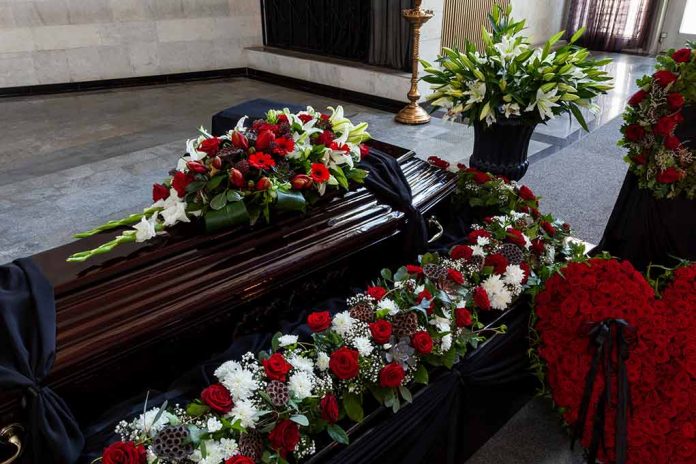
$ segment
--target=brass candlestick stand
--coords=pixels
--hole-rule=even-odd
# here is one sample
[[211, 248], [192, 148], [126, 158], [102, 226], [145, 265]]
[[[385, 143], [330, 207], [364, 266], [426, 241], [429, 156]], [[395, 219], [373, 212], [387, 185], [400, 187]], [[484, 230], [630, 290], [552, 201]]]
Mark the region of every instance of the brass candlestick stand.
[[395, 120], [400, 123], [413, 125], [429, 123], [431, 117], [418, 103], [420, 96], [418, 89], [419, 55], [420, 30], [422, 25], [432, 18], [433, 14], [432, 10], [425, 10], [421, 9], [422, 0], [415, 0], [415, 8], [402, 10], [402, 14], [406, 20], [410, 23], [412, 34], [412, 67], [411, 88], [407, 95], [410, 103], [406, 106], [395, 116]]

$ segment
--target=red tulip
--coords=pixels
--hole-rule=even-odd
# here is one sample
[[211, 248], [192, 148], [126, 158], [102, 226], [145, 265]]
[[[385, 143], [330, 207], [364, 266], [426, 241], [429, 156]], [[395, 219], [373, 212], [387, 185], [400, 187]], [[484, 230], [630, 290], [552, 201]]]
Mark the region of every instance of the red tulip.
[[238, 131], [234, 131], [231, 136], [231, 142], [234, 147], [242, 149], [246, 151], [249, 147], [248, 139], [245, 135]]
[[219, 170], [222, 166], [222, 160], [220, 157], [216, 156], [212, 158], [211, 162], [211, 166]]
[[201, 174], [204, 174], [208, 172], [208, 170], [206, 166], [200, 162], [198, 161], [189, 161], [186, 163], [189, 170], [189, 171]]
[[231, 185], [238, 188], [242, 188], [245, 184], [244, 175], [239, 170], [235, 168], [231, 168], [229, 171], [229, 181]]
[[291, 181], [293, 189], [298, 190], [303, 190], [311, 188], [313, 181], [311, 177], [307, 175], [303, 174], [297, 174]]
[[260, 191], [270, 189], [272, 185], [270, 179], [267, 177], [263, 177], [258, 180], [258, 181], [256, 185], [256, 189]]

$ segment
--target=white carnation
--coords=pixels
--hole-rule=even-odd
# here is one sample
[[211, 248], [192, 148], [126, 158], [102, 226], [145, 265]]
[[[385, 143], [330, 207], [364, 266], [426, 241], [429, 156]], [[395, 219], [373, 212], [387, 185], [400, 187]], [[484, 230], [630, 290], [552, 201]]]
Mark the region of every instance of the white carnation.
[[278, 338], [279, 346], [284, 347], [296, 344], [298, 340], [298, 336], [294, 335], [284, 335]]
[[225, 460], [230, 458], [238, 453], [238, 446], [237, 442], [233, 439], [227, 438], [222, 438], [220, 441], [220, 446], [222, 450], [223, 458]]
[[394, 315], [398, 313], [400, 309], [399, 308], [397, 304], [392, 300], [388, 298], [385, 298], [378, 303], [378, 308], [380, 309], [384, 309], [389, 311], [388, 314], [393, 316]]
[[215, 371], [215, 375], [225, 387], [229, 390], [234, 401], [244, 400], [250, 397], [258, 388], [258, 383], [254, 378], [254, 374], [250, 371], [243, 369], [241, 365], [235, 361], [228, 361], [222, 365]]
[[357, 337], [353, 342], [354, 346], [358, 351], [360, 355], [364, 356], [368, 356], [374, 351], [374, 346], [371, 342], [369, 338], [365, 337]]
[[481, 246], [482, 247], [487, 245], [490, 243], [490, 239], [487, 237], [480, 236], [478, 237], [477, 238], [477, 245]]
[[433, 314], [430, 317], [429, 323], [437, 328], [439, 332], [446, 332], [450, 330], [450, 319], [439, 316]]
[[482, 246], [477, 245], [473, 245], [471, 246], [472, 252], [472, 256], [478, 256], [485, 257], [485, 252]]
[[306, 398], [312, 396], [312, 390], [314, 386], [313, 377], [309, 372], [299, 371], [290, 376], [288, 382], [288, 388], [293, 397], [301, 401]]
[[321, 371], [325, 371], [329, 368], [329, 364], [330, 358], [327, 354], [323, 352], [319, 352], [317, 355], [317, 368]]
[[350, 315], [348, 311], [344, 311], [335, 315], [332, 322], [332, 329], [341, 336], [345, 336], [352, 328], [355, 321]]
[[521, 284], [525, 276], [524, 270], [518, 265], [511, 264], [506, 267], [506, 270], [503, 279], [504, 283], [514, 286], [522, 285]]
[[222, 429], [223, 425], [216, 417], [212, 417], [207, 420], [206, 426], [207, 430], [211, 433], [214, 433]]
[[151, 437], [155, 435], [166, 426], [169, 425], [172, 419], [176, 419], [176, 416], [164, 410], [160, 416], [159, 414], [161, 408], [154, 408], [141, 415], [132, 422], [133, 428], [141, 432], [148, 432]]
[[446, 334], [448, 335], [443, 336], [441, 340], [441, 351], [445, 352], [451, 349], [453, 339], [451, 334]]
[[233, 419], [235, 421], [239, 420], [242, 427], [249, 428], [254, 428], [260, 417], [259, 411], [251, 401], [247, 400], [242, 400], [236, 402], [229, 414]]
[[314, 368], [314, 364], [312, 360], [301, 356], [296, 354], [291, 354], [286, 360], [297, 370], [301, 371], [312, 372]]
[[492, 275], [485, 280], [481, 285], [487, 291], [492, 308], [502, 310], [507, 308], [512, 301], [512, 294], [505, 286], [505, 284], [499, 275]]

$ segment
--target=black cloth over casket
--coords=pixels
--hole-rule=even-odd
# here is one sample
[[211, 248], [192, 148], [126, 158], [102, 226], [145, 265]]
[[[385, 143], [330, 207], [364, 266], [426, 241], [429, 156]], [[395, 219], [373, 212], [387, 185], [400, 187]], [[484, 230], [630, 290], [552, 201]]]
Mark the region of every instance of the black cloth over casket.
[[[520, 389], [528, 389], [527, 324], [529, 315], [526, 304], [522, 303], [509, 312], [502, 320], [508, 327], [507, 334], [493, 338], [473, 352], [450, 371], [444, 369], [431, 378], [431, 384], [415, 392], [413, 404], [405, 406], [395, 415], [380, 406], [367, 416], [364, 422], [350, 430], [352, 444], [346, 447], [330, 443], [328, 439], [317, 444], [318, 452], [309, 463], [349, 463], [362, 464], [371, 462], [392, 463], [461, 463], [489, 438], [529, 396], [520, 395]], [[258, 352], [270, 347], [272, 334], [255, 334], [239, 338], [225, 351], [176, 380], [168, 392], [150, 395], [148, 408], [159, 406], [166, 400], [171, 404], [184, 403], [194, 398], [208, 385], [217, 382], [213, 371], [228, 359], [239, 359], [247, 351]], [[143, 395], [109, 410], [101, 420], [89, 427], [85, 432], [87, 443], [81, 462], [86, 463], [98, 456], [106, 444], [117, 439], [113, 432], [115, 424], [125, 418], [131, 419], [143, 411]], [[285, 333], [295, 333], [306, 339], [312, 334], [304, 322], [308, 311], [301, 311], [296, 321], [285, 322], [281, 330]], [[346, 309], [344, 298], [335, 298], [317, 303], [314, 307], [329, 310], [332, 314]], [[517, 401], [509, 401], [517, 395]]]
[[[670, 199], [656, 199], [650, 190], [639, 188], [637, 176], [629, 171], [626, 176], [600, 244], [593, 250], [593, 254], [607, 252], [616, 257], [629, 260], [636, 268], [642, 271], [651, 263], [670, 267], [678, 264], [678, 259], [696, 260], [696, 201], [681, 197]], [[696, 107], [691, 106], [683, 110], [684, 122], [677, 127], [675, 134], [692, 150], [696, 149]]]
[[53, 366], [56, 350], [56, 313], [52, 286], [30, 259], [26, 258], [0, 267], [0, 365], [0, 390], [23, 390], [24, 411], [29, 428], [29, 444], [27, 452], [30, 462], [52, 464], [72, 463], [78, 458], [84, 442], [83, 435], [67, 404], [49, 388], [41, 385]]
[[252, 122], [258, 119], [265, 119], [268, 109], [282, 109], [287, 108], [294, 113], [306, 110], [306, 106], [272, 101], [260, 98], [259, 99], [249, 100], [216, 113], [212, 118], [211, 134], [215, 136], [219, 136], [234, 128], [239, 120], [245, 116], [249, 116], [248, 125]]

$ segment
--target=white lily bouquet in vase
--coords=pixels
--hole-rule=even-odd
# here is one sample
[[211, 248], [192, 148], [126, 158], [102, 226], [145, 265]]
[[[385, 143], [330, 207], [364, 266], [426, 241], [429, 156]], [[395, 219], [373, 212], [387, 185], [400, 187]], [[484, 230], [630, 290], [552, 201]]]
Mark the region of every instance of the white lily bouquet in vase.
[[599, 110], [592, 100], [612, 88], [608, 74], [601, 68], [612, 60], [593, 60], [586, 49], [574, 45], [585, 29], [578, 30], [565, 45], [552, 49], [565, 32], [556, 33], [540, 48], [532, 48], [523, 33], [525, 21], [515, 21], [511, 16], [511, 8], [494, 5], [489, 16], [492, 31], [482, 30], [484, 48], [480, 53], [473, 44], [466, 40], [463, 50], [443, 48], [444, 54], [437, 58], [438, 67], [422, 60], [426, 74], [422, 79], [432, 85], [433, 93], [427, 97], [433, 107], [447, 109], [446, 119], [466, 121], [475, 128], [475, 145], [470, 161], [472, 167], [516, 180], [522, 178], [528, 167], [527, 152], [532, 133], [537, 124], [546, 122], [560, 114], [571, 112], [586, 131], [587, 125], [580, 108]]

